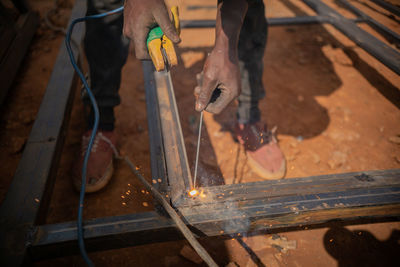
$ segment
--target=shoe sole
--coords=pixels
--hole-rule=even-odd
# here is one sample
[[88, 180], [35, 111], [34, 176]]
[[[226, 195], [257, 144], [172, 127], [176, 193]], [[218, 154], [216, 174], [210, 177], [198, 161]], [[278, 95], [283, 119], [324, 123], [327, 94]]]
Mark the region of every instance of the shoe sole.
[[271, 172], [262, 167], [258, 162], [253, 159], [246, 153], [249, 165], [250, 165], [251, 169], [264, 179], [267, 180], [275, 180], [284, 178], [284, 177], [286, 173], [286, 161], [284, 160], [281, 166], [277, 172]]
[[[94, 185], [86, 184], [85, 191], [85, 193], [93, 193], [98, 191], [105, 187], [111, 179], [114, 171], [113, 162], [111, 162], [107, 168], [105, 173], [101, 179], [95, 184]], [[74, 182], [75, 188], [79, 193], [81, 189], [81, 184], [79, 183]]]

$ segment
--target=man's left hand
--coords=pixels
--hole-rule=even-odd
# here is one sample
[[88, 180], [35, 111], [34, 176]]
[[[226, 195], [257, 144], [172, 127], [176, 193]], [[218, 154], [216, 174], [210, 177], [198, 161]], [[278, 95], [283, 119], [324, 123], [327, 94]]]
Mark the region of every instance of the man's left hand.
[[[202, 83], [195, 88], [196, 102], [196, 110], [199, 111], [205, 110], [211, 113], [218, 114], [235, 98], [240, 94], [240, 79], [237, 55], [236, 51], [230, 51], [225, 47], [218, 47], [216, 46], [208, 57], [204, 65]], [[221, 90], [221, 94], [219, 96], [214, 102], [210, 103], [211, 98], [214, 91], [217, 88]]]

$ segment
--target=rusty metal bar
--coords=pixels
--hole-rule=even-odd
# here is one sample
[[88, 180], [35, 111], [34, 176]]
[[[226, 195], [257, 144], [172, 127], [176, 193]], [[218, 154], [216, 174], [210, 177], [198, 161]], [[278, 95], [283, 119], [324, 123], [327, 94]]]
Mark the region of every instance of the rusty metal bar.
[[[198, 199], [187, 199], [178, 209], [197, 236], [231, 236], [239, 233], [252, 234], [259, 234], [274, 230], [281, 231], [289, 227], [316, 225], [333, 221], [356, 221], [362, 219], [374, 219], [385, 218], [389, 220], [400, 220], [400, 169], [395, 170], [377, 171], [329, 175], [292, 179], [228, 185], [205, 188], [203, 193], [206, 197]], [[94, 251], [183, 239], [171, 220], [153, 212], [93, 219], [85, 222], [85, 232], [86, 244], [89, 251]], [[58, 257], [78, 253], [76, 242], [76, 222], [67, 222], [58, 224], [38, 226], [32, 231], [30, 243], [30, 251], [36, 260], [52, 257]]]
[[371, 1], [387, 10], [388, 11], [400, 17], [400, 8], [397, 6], [395, 6], [383, 0], [371, 0]]
[[344, 17], [334, 9], [328, 6], [319, 0], [302, 0], [319, 15], [327, 17], [332, 25], [348, 37], [360, 47], [377, 59], [389, 68], [396, 73], [400, 75], [400, 54], [398, 51], [387, 45], [372, 35], [363, 30], [357, 26], [357, 24], [349, 20]]
[[155, 72], [146, 75], [154, 75], [155, 82], [157, 89], [157, 94], [162, 132], [165, 157], [168, 179], [168, 183], [170, 187], [170, 191], [169, 194], [173, 205], [177, 204], [181, 198], [191, 187], [191, 175], [189, 166], [181, 127], [179, 114], [174, 93], [172, 81], [168, 71], [163, 71], [161, 72]]
[[400, 44], [400, 35], [373, 19], [360, 10], [358, 9], [349, 2], [346, 0], [336, 0], [341, 4], [352, 12], [373, 28], [378, 32], [384, 36], [390, 43], [394, 43], [398, 45]]

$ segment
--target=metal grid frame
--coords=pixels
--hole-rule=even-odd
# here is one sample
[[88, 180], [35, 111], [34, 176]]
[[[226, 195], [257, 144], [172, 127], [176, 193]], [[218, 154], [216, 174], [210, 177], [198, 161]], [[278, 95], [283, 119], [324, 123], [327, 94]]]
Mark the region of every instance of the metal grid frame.
[[[197, 236], [228, 236], [238, 233], [261, 233], [304, 225], [319, 225], [330, 221], [353, 222], [364, 218], [369, 222], [375, 219], [398, 220], [400, 215], [400, 169], [377, 171], [370, 171], [251, 183], [215, 186], [204, 189], [209, 198], [201, 201], [187, 197], [190, 175], [178, 114], [171, 82], [165, 74], [155, 72], [151, 62], [144, 61], [142, 65], [144, 74], [150, 146], [152, 176], [162, 178], [158, 190], [168, 192], [172, 204], [182, 215]], [[8, 266], [16, 266], [47, 258], [65, 256], [78, 252], [75, 222], [44, 224], [45, 217], [54, 183], [72, 104], [72, 98], [77, 78], [69, 62], [66, 48], [62, 45], [41, 106], [13, 180], [0, 209], [0, 259]], [[87, 247], [89, 251], [112, 249], [157, 242], [181, 239], [181, 235], [171, 220], [155, 212], [147, 212], [120, 216], [98, 218], [86, 221], [84, 228]], [[354, 20], [346, 19], [334, 10], [318, 0], [302, 0], [317, 12], [317, 16], [269, 19], [270, 26], [328, 23], [332, 25], [396, 73], [400, 75], [400, 53], [358, 27], [355, 23], [368, 23], [390, 40], [397, 43], [400, 39], [397, 35], [350, 5], [346, 0], [339, 0], [359, 17]], [[215, 21], [182, 21], [182, 28], [214, 27]], [[70, 20], [85, 15], [85, 0], [76, 0]], [[82, 42], [85, 25], [77, 25], [72, 38], [78, 43]], [[79, 58], [79, 49], [74, 48], [75, 58]], [[236, 227], [227, 227], [233, 220]], [[387, 8], [396, 11], [396, 6]], [[226, 209], [234, 209], [227, 214]]]

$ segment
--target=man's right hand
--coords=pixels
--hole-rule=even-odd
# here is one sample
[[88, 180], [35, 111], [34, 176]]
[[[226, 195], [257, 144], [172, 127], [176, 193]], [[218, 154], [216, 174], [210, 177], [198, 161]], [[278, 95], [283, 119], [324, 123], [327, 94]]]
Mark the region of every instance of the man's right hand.
[[[201, 84], [195, 88], [196, 103], [195, 108], [198, 112], [204, 110], [216, 114], [220, 113], [230, 102], [240, 94], [241, 87], [240, 74], [238, 63], [238, 44], [239, 36], [243, 21], [247, 11], [248, 5], [246, 0], [219, 0], [218, 4], [216, 24], [216, 35], [215, 46], [205, 63], [203, 70], [203, 79]], [[213, 93], [216, 88], [220, 89], [220, 94], [217, 99], [210, 103]]]
[[[241, 87], [240, 80], [240, 72], [238, 64], [237, 49], [230, 50], [227, 44], [218, 43], [214, 48], [206, 60], [203, 70], [203, 75], [201, 83], [195, 89], [196, 102], [195, 109], [199, 111], [205, 110], [211, 113], [218, 114], [235, 98], [240, 94]], [[217, 88], [221, 90], [220, 94], [214, 102], [210, 103], [214, 90]]]
[[124, 8], [124, 17], [123, 34], [130, 39], [133, 39], [135, 48], [135, 53], [137, 58], [142, 60], [145, 59], [150, 59], [146, 42], [148, 34], [152, 27], [156, 26], [158, 24], [164, 33], [173, 43], [180, 43], [180, 38], [175, 29], [169, 17], [166, 6], [163, 0], [126, 0]]

